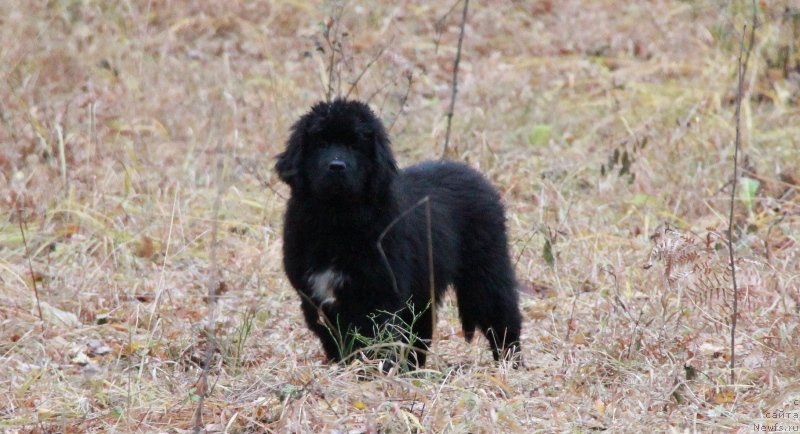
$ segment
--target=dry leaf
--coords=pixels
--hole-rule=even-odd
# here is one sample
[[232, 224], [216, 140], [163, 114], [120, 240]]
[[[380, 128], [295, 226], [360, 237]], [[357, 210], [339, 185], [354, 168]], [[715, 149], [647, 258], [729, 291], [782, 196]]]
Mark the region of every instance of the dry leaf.
[[[39, 303], [41, 308], [43, 319], [47, 322], [53, 324], [64, 325], [72, 327], [79, 327], [81, 323], [76, 315], [70, 312], [64, 311], [48, 304], [49, 303], [43, 301]], [[38, 314], [36, 303], [34, 300], [32, 312], [34, 314]]]
[[76, 355], [72, 357], [71, 362], [78, 365], [83, 366], [87, 365], [91, 362], [89, 358], [83, 351], [79, 351]]
[[594, 402], [594, 407], [600, 416], [604, 416], [605, 415], [606, 407], [605, 403], [602, 400], [598, 399]]
[[101, 341], [92, 339], [87, 342], [87, 346], [92, 356], [101, 356], [112, 352], [112, 349]]
[[67, 224], [61, 231], [61, 235], [65, 238], [70, 238], [74, 235], [79, 232], [81, 228], [79, 225], [75, 224]]
[[577, 345], [581, 345], [586, 344], [586, 337], [584, 333], [580, 332], [578, 332], [573, 335], [571, 339], [572, 343]]
[[155, 252], [155, 248], [153, 240], [149, 237], [145, 235], [141, 237], [141, 238], [136, 244], [134, 252], [135, 255], [142, 258], [149, 258], [153, 256]]
[[713, 398], [713, 402], [717, 404], [728, 404], [734, 402], [736, 397], [736, 392], [732, 389], [726, 389], [715, 394]]

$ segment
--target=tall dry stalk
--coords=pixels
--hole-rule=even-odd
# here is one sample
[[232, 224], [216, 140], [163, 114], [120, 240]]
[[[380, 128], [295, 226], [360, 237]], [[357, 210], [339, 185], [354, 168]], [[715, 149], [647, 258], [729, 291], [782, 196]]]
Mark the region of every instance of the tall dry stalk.
[[215, 321], [217, 288], [220, 283], [218, 275], [217, 253], [218, 243], [218, 223], [220, 206], [225, 187], [223, 177], [224, 158], [221, 143], [217, 147], [218, 162], [216, 167], [218, 187], [213, 207], [213, 213], [210, 250], [209, 258], [211, 267], [208, 286], [208, 313], [206, 331], [207, 352], [197, 390], [200, 392], [197, 406], [194, 415], [193, 429], [196, 434], [202, 432], [203, 428], [202, 418], [205, 398], [209, 394], [208, 379], [208, 372], [215, 349], [216, 343], [214, 323]]
[[19, 227], [25, 251], [25, 255], [26, 257], [33, 290], [35, 298], [39, 318], [42, 322], [42, 326], [44, 329], [44, 321], [40, 302], [40, 298], [36, 281], [37, 279], [33, 269], [32, 262], [28, 245], [23, 224], [23, 218], [21, 207], [16, 210], [18, 211]]
[[443, 158], [447, 156], [449, 148], [449, 141], [456, 97], [458, 90], [458, 74], [465, 28], [468, 12], [468, 8], [469, 0], [464, 0], [464, 6], [462, 14], [462, 18], [458, 43], [454, 64], [451, 88], [451, 99], [449, 109], [447, 115], [447, 126], [444, 147], [442, 156]]
[[738, 178], [738, 158], [741, 142], [741, 106], [744, 93], [744, 82], [751, 53], [755, 40], [755, 31], [757, 23], [757, 6], [755, 0], [753, 0], [753, 20], [751, 28], [749, 42], [745, 52], [745, 37], [748, 25], [743, 25], [743, 29], [737, 66], [738, 80], [737, 86], [735, 116], [735, 135], [733, 165], [733, 176], [729, 212], [729, 223], [727, 233], [727, 240], [733, 289], [733, 297], [730, 336], [731, 345], [730, 350], [730, 381], [733, 385], [735, 381], [735, 338], [738, 310], [738, 290], [736, 276], [735, 257], [732, 238], [733, 238], [734, 212], [735, 197]]

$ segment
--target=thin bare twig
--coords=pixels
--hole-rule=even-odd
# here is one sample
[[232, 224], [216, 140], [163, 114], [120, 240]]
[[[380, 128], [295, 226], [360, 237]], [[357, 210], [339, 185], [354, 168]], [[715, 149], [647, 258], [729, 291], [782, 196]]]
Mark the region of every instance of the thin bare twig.
[[779, 218], [775, 220], [771, 223], [765, 236], [764, 247], [765, 245], [765, 257], [768, 264], [771, 264], [771, 255], [770, 244], [769, 242], [772, 230], [778, 225], [783, 222], [788, 213], [785, 211], [781, 213]]
[[397, 114], [393, 118], [391, 122], [386, 129], [387, 133], [391, 132], [397, 120], [403, 112], [403, 108], [404, 108], [407, 102], [413, 82], [413, 72], [409, 70], [406, 74], [407, 83], [406, 90], [402, 98], [401, 98]]
[[438, 50], [443, 32], [445, 23], [447, 19], [452, 12], [461, 1], [462, 0], [456, 0], [440, 18], [434, 25], [435, 33], [435, 38], [434, 42], [435, 46], [435, 53], [438, 53]]
[[280, 199], [285, 201], [289, 199], [284, 194], [277, 190], [274, 186], [261, 171], [259, 167], [259, 163], [253, 158], [247, 158], [236, 156], [234, 158], [237, 164], [247, 173], [254, 177], [259, 183], [263, 187], [267, 188]]
[[433, 250], [432, 231], [432, 227], [431, 204], [429, 199], [425, 205], [427, 229], [427, 237], [428, 259], [429, 273], [430, 295], [431, 317], [432, 324], [431, 327], [431, 339], [430, 346], [432, 346], [434, 342], [436, 323], [436, 309], [437, 311], [435, 284]]
[[744, 95], [744, 82], [751, 53], [755, 40], [755, 31], [757, 23], [757, 6], [755, 0], [753, 0], [753, 22], [749, 42], [745, 52], [745, 37], [748, 25], [744, 25], [740, 46], [740, 50], [737, 65], [738, 80], [737, 87], [735, 115], [735, 136], [733, 166], [734, 170], [730, 200], [729, 217], [729, 224], [727, 232], [727, 240], [733, 289], [733, 303], [731, 317], [730, 337], [731, 341], [730, 356], [730, 383], [735, 384], [735, 335], [738, 311], [738, 290], [736, 277], [735, 258], [733, 244], [734, 209], [736, 188], [738, 177], [738, 158], [741, 141], [741, 106]]
[[19, 223], [19, 227], [22, 238], [30, 276], [35, 297], [39, 319], [42, 321], [42, 327], [44, 327], [44, 321], [40, 303], [40, 299], [38, 289], [36, 282], [36, 277], [33, 270], [32, 263], [23, 225], [23, 216], [21, 207], [17, 208]]
[[341, 80], [341, 77], [336, 77], [335, 71], [337, 62], [336, 57], [337, 50], [340, 50], [341, 44], [338, 40], [340, 23], [344, 10], [344, 2], [334, 1], [331, 15], [326, 23], [323, 35], [330, 51], [330, 55], [328, 68], [328, 87], [326, 95], [326, 100], [331, 102], [334, 92], [334, 78]]
[[58, 151], [61, 177], [62, 181], [62, 185], [67, 192], [69, 188], [67, 173], [66, 155], [63, 129], [60, 124], [56, 124], [55, 127], [58, 143]]
[[[380, 86], [371, 93], [368, 97], [363, 100], [365, 103], [369, 105], [375, 97], [388, 88], [388, 87], [396, 85], [400, 79], [400, 74], [394, 76], [394, 77], [391, 81], [387, 82]], [[407, 75], [412, 73], [410, 72], [411, 71], [407, 71], [402, 74], [405, 75], [407, 79], [411, 78]], [[381, 106], [386, 103], [384, 98], [384, 102]], [[410, 87], [410, 81], [409, 84]], [[382, 115], [382, 109], [381, 112]]]
[[447, 115], [448, 120], [447, 125], [444, 148], [442, 158], [444, 158], [448, 153], [449, 141], [456, 97], [458, 90], [458, 73], [462, 47], [466, 21], [467, 19], [469, 0], [464, 0], [464, 5], [457, 49], [454, 65], [452, 81], [452, 88], [450, 106]]
[[385, 266], [389, 272], [392, 282], [394, 293], [399, 295], [399, 290], [397, 284], [396, 277], [386, 254], [382, 246], [383, 239], [394, 226], [411, 212], [417, 208], [429, 202], [429, 196], [425, 196], [412, 206], [405, 210], [399, 215], [392, 220], [382, 232], [379, 237], [377, 243], [377, 247], [381, 256]]
[[352, 82], [346, 93], [344, 98], [347, 99], [357, 86], [361, 79], [365, 74], [382, 55], [388, 46], [392, 44], [393, 38], [391, 39], [388, 44], [382, 46], [374, 56], [370, 60], [359, 73], [358, 75]]
[[194, 416], [194, 433], [200, 433], [203, 429], [202, 417], [205, 397], [211, 392], [208, 386], [208, 373], [211, 360], [215, 351], [216, 344], [214, 323], [215, 321], [217, 288], [220, 281], [218, 274], [217, 254], [218, 242], [218, 224], [220, 205], [225, 188], [223, 179], [224, 157], [221, 151], [221, 143], [217, 144], [218, 158], [216, 165], [218, 188], [213, 207], [213, 214], [211, 234], [210, 257], [210, 263], [211, 267], [208, 290], [208, 315], [206, 327], [206, 334], [207, 352], [197, 390], [200, 392], [198, 403]]

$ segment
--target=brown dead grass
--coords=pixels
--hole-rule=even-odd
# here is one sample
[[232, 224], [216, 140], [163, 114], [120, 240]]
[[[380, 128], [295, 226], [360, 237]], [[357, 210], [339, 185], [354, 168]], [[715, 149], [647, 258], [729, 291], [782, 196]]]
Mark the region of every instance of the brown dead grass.
[[[724, 245], [707, 236], [725, 229], [731, 166], [736, 60], [740, 28], [749, 18], [749, 2], [489, 1], [471, 5], [452, 138], [456, 157], [484, 170], [505, 194], [517, 271], [523, 288], [525, 370], [492, 365], [484, 342], [464, 343], [451, 299], [440, 312], [434, 360], [425, 373], [358, 380], [361, 367], [324, 365], [320, 347], [301, 322], [296, 296], [281, 271], [280, 224], [287, 191], [271, 169], [292, 121], [325, 93], [325, 57], [315, 49], [329, 5], [302, 2], [74, 1], [0, 3], [0, 366], [0, 430], [11, 432], [179, 432], [190, 428], [206, 341], [204, 330], [213, 204], [221, 182], [218, 259], [222, 282], [216, 329], [219, 352], [213, 360], [204, 421], [209, 432], [575, 432], [603, 429], [622, 432], [751, 430], [758, 423], [791, 425], [800, 408], [798, 310], [800, 306], [800, 173], [800, 33], [797, 1], [760, 2], [761, 17], [743, 114], [744, 175], [759, 187], [737, 201], [736, 245], [745, 300], [737, 341], [737, 384], [728, 384], [728, 301]], [[346, 4], [343, 77], [351, 80], [382, 46], [389, 45], [355, 90], [390, 123], [398, 158], [405, 164], [437, 156], [442, 145], [459, 13], [450, 14], [437, 37], [437, 23], [451, 4], [378, 2]], [[22, 220], [34, 273], [31, 277], [18, 221]], [[414, 77], [406, 106], [401, 108], [409, 71]], [[33, 295], [34, 280], [41, 296], [42, 322]]]

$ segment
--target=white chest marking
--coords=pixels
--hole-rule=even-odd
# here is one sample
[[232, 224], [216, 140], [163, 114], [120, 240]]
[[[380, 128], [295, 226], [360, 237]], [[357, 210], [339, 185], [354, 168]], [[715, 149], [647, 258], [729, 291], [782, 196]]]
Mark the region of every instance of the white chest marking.
[[308, 281], [312, 289], [312, 296], [320, 305], [328, 303], [336, 301], [335, 290], [341, 287], [345, 280], [345, 276], [338, 272], [332, 269], [328, 269], [321, 272], [312, 274], [308, 277]]

